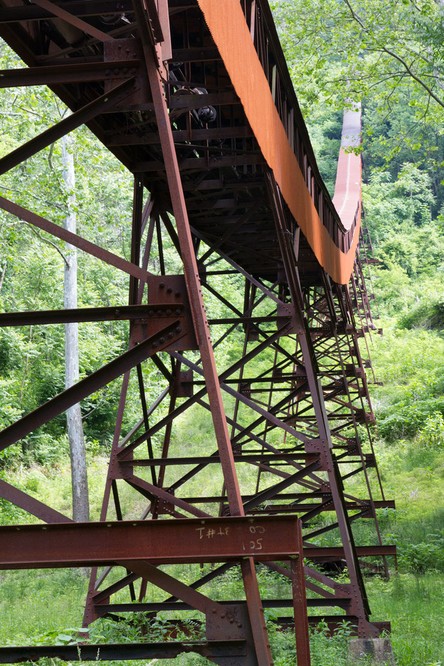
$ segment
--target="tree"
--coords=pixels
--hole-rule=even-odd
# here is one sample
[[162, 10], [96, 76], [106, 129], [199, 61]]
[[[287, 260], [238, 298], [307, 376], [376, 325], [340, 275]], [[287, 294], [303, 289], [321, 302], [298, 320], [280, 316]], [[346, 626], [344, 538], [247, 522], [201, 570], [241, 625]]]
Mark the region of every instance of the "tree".
[[357, 98], [382, 93], [381, 100], [390, 105], [390, 97], [409, 90], [414, 91], [418, 103], [433, 111], [432, 103], [444, 109], [444, 55], [442, 47], [444, 32], [444, 6], [434, 0], [327, 0], [280, 0], [272, 3], [281, 32], [287, 58], [296, 81], [301, 80], [305, 90], [308, 78], [312, 84], [312, 91], [325, 95], [326, 99], [339, 98], [345, 101], [350, 97]]
[[[66, 411], [68, 436], [70, 448], [73, 508], [73, 517], [75, 521], [84, 522], [89, 521], [89, 505], [86, 455], [81, 408], [78, 402]], [[64, 223], [65, 228], [72, 233], [76, 233], [77, 222], [75, 208], [76, 204], [74, 158], [72, 147], [72, 138], [65, 135], [62, 139], [62, 159], [64, 168], [63, 175], [67, 196], [67, 213]], [[79, 379], [79, 353], [78, 324], [72, 322], [65, 324], [65, 385], [67, 389], [74, 385]], [[77, 308], [77, 248], [66, 243], [64, 279], [64, 308], [69, 309]]]
[[[324, 169], [324, 162], [336, 163], [335, 143], [326, 141], [326, 137], [333, 138], [327, 126], [332, 118], [348, 104], [350, 99], [359, 99], [363, 102], [364, 116], [363, 141], [365, 175], [367, 180], [375, 168], [389, 171], [394, 181], [405, 164], [410, 162], [429, 174], [435, 199], [433, 214], [438, 212], [444, 201], [442, 168], [444, 164], [444, 137], [442, 130], [444, 99], [444, 3], [430, 0], [272, 0], [272, 6], [289, 68], [316, 153], [321, 155], [320, 168], [327, 181], [331, 181], [331, 170]], [[324, 149], [330, 149], [329, 156]]]

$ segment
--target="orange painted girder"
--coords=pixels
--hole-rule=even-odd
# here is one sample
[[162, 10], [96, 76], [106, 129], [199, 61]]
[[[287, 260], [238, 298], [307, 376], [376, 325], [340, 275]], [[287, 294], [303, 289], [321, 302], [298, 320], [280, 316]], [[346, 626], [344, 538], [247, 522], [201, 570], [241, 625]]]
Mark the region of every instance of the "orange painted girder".
[[359, 235], [360, 219], [356, 227], [352, 245], [347, 253], [342, 252], [335, 244], [321, 220], [310, 195], [300, 168], [273, 100], [269, 85], [254, 46], [239, 0], [197, 0], [204, 15], [206, 22], [224, 63], [267, 164], [273, 171], [276, 181], [289, 208], [307, 240], [320, 264], [336, 283], [347, 284], [352, 272]]

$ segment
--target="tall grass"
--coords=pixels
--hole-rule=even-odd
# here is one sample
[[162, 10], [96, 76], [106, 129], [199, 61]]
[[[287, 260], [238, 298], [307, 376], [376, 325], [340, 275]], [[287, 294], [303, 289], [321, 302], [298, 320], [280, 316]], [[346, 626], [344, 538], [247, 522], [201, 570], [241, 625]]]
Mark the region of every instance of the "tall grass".
[[[3, 572], [1, 576], [0, 616], [0, 644], [58, 644], [76, 638], [76, 629], [81, 626], [82, 612], [86, 589], [86, 578], [76, 571], [60, 570], [55, 572], [37, 571]], [[367, 581], [373, 620], [392, 620], [392, 640], [397, 666], [442, 666], [444, 662], [444, 602], [439, 574], [431, 573], [425, 575], [397, 574], [390, 581], [374, 578]], [[345, 626], [331, 638], [322, 626], [311, 634], [312, 666], [351, 666], [347, 660], [349, 629]], [[137, 629], [132, 626], [105, 620], [98, 622], [92, 632], [91, 640], [95, 642], [108, 642], [119, 641], [136, 642], [141, 640]], [[269, 615], [269, 625], [275, 666], [293, 666], [295, 662], [294, 640], [292, 632], [281, 632]], [[166, 666], [200, 666], [209, 662], [195, 654], [188, 654], [160, 662]], [[147, 662], [116, 662], [122, 666], [147, 666]], [[63, 666], [64, 662], [45, 660], [41, 666]], [[154, 634], [149, 640], [157, 639]]]
[[401, 574], [395, 575], [388, 581], [373, 579], [367, 585], [373, 613], [372, 617], [375, 621], [390, 618], [392, 627], [391, 638], [398, 666], [441, 666], [444, 662], [444, 596], [442, 590], [442, 576], [436, 573], [429, 573], [424, 575]]

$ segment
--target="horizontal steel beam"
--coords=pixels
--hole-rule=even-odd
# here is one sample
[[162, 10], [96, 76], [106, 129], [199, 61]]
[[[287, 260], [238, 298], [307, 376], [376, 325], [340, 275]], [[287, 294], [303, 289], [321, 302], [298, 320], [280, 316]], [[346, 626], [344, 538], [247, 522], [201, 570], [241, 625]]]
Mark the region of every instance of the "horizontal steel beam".
[[296, 517], [279, 517], [254, 518], [236, 517], [193, 519], [105, 522], [91, 523], [64, 523], [45, 525], [10, 526], [0, 528], [0, 569], [17, 569], [117, 565], [123, 561], [127, 567], [131, 561], [144, 561], [152, 564], [222, 562], [252, 557], [258, 560], [283, 559], [298, 555], [299, 523]]
[[240, 104], [239, 98], [237, 96], [234, 92], [219, 92], [221, 93], [197, 94], [191, 94], [171, 95], [169, 102], [169, 106], [171, 110], [188, 110], [201, 108], [209, 105], [216, 106]]
[[134, 77], [140, 64], [138, 60], [125, 60], [120, 61], [89, 63], [81, 63], [34, 67], [20, 69], [0, 70], [0, 88], [73, 83], [81, 82], [102, 81], [108, 79], [114, 80], [119, 78], [128, 79]]
[[[166, 602], [136, 603], [119, 603], [113, 604], [107, 603], [95, 605], [98, 615], [102, 616], [108, 613], [120, 613], [143, 612], [147, 613], [160, 612], [171, 612], [192, 610], [193, 608], [189, 603], [178, 601], [164, 601]], [[349, 598], [331, 596], [331, 598], [323, 598], [319, 597], [307, 599], [307, 606], [316, 608], [321, 607], [333, 608], [336, 607], [346, 607], [350, 602]], [[262, 604], [264, 608], [292, 608], [294, 601], [290, 598], [280, 598], [278, 599], [263, 599]], [[228, 603], [239, 606], [246, 603], [242, 600], [218, 601], [217, 603], [222, 605]]]
[[[173, 130], [173, 137], [175, 142], [179, 143], [197, 141], [208, 141], [227, 140], [241, 138], [252, 138], [253, 134], [248, 126], [234, 126], [230, 127], [197, 129], [192, 127], [188, 130]], [[159, 144], [160, 140], [158, 134], [153, 132], [151, 133], [145, 132], [142, 134], [117, 134], [106, 139], [107, 146], [153, 145]]]
[[136, 643], [73, 645], [33, 646], [7, 647], [0, 649], [0, 662], [5, 664], [36, 661], [45, 657], [62, 659], [68, 661], [102, 661], [156, 659], [174, 658], [183, 653], [198, 653], [206, 657], [222, 657], [233, 658], [246, 656], [246, 642], [242, 640], [235, 640], [225, 639], [221, 641], [198, 641], [188, 640], [180, 642]]
[[33, 325], [60, 324], [75, 322], [89, 322], [108, 321], [129, 320], [164, 319], [168, 318], [176, 320], [185, 314], [183, 304], [157, 304], [155, 305], [138, 305], [110, 307], [84, 308], [58, 310], [0, 313], [0, 327], [7, 327]]
[[221, 56], [216, 48], [211, 48], [194, 47], [190, 48], [184, 48], [180, 49], [176, 48], [173, 51], [173, 60], [177, 62], [200, 62], [221, 60]]
[[[304, 557], [319, 561], [334, 561], [344, 559], [344, 549], [341, 547], [328, 547], [304, 546]], [[396, 545], [378, 545], [376, 546], [356, 546], [356, 553], [359, 558], [366, 557], [371, 557], [396, 556]]]
[[[220, 460], [218, 456], [198, 456], [143, 459], [123, 460], [119, 464], [141, 467], [166, 466], [177, 465], [204, 464], [220, 464]], [[236, 462], [253, 463], [272, 462], [278, 465], [287, 462], [293, 462], [294, 460], [313, 461], [317, 460], [319, 454], [296, 453], [292, 454], [268, 453], [258, 452], [256, 453], [233, 453], [233, 457]]]
[[[230, 167], [241, 167], [249, 165], [261, 165], [265, 164], [263, 156], [259, 153], [255, 154], [245, 153], [240, 152], [239, 154], [215, 157], [199, 157], [179, 159], [179, 164], [181, 172], [197, 170], [198, 171]], [[162, 161], [150, 161], [136, 162], [131, 165], [131, 171], [135, 173], [147, 173], [151, 172], [160, 173], [165, 170], [165, 165]], [[202, 147], [202, 153], [206, 152]]]

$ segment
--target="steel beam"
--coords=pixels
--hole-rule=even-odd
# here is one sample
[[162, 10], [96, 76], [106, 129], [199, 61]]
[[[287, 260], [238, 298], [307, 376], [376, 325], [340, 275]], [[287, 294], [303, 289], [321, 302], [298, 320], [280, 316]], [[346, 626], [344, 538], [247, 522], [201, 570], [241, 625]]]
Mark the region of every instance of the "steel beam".
[[0, 537], [2, 545], [0, 556], [0, 569], [72, 567], [114, 564], [124, 561], [129, 568], [131, 561], [145, 561], [155, 565], [188, 562], [221, 562], [253, 557], [260, 562], [270, 559], [286, 559], [300, 555], [300, 533], [297, 517], [237, 517], [143, 521], [124, 521], [100, 523], [62, 523], [58, 524], [0, 527]]
[[194, 640], [146, 643], [91, 644], [40, 646], [27, 646], [0, 648], [0, 663], [8, 664], [13, 663], [33, 662], [45, 657], [53, 659], [57, 658], [69, 661], [101, 661], [161, 659], [173, 659], [183, 653], [197, 653], [212, 660], [225, 659], [230, 659], [233, 666], [237, 663], [243, 663], [247, 650], [246, 641], [241, 639], [226, 639], [211, 641], [198, 641]]
[[98, 245], [78, 235], [73, 233], [33, 212], [5, 198], [0, 196], [0, 208], [20, 219], [46, 232], [111, 265], [125, 273], [136, 277], [144, 282], [148, 280], [149, 274], [147, 271]]
[[134, 321], [145, 322], [151, 319], [156, 319], [180, 321], [179, 317], [184, 316], [185, 308], [183, 304], [175, 304], [174, 309], [170, 303], [152, 305], [129, 305], [114, 307], [80, 308], [59, 310], [0, 313], [0, 327], [14, 327], [32, 325], [40, 325], [63, 324], [73, 322], [123, 321]]
[[180, 327], [180, 321], [178, 320], [123, 354], [118, 358], [104, 366], [99, 370], [59, 394], [44, 404], [0, 432], [0, 450], [3, 450], [24, 437], [37, 428], [43, 425], [75, 404], [129, 370], [136, 365], [150, 357], [175, 340], [185, 335], [185, 331]]
[[0, 88], [46, 85], [50, 86], [56, 84], [101, 81], [120, 78], [127, 80], [134, 77], [140, 64], [139, 60], [125, 60], [121, 61], [113, 61], [112, 65], [108, 62], [64, 64], [65, 65], [42, 66], [31, 68], [7, 70], [0, 70]]
[[99, 114], [106, 112], [127, 96], [130, 89], [135, 83], [135, 79], [131, 77], [72, 114], [17, 149], [0, 159], [0, 175], [5, 173], [52, 143], [81, 125], [88, 122]]

